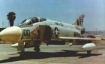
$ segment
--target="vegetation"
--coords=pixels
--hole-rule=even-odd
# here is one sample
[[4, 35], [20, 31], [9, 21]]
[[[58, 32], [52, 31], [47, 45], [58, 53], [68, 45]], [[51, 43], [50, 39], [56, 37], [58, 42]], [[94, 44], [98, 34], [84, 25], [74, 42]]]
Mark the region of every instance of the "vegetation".
[[7, 15], [7, 19], [9, 20], [10, 26], [13, 26], [14, 25], [14, 21], [16, 17], [15, 15], [17, 15], [13, 12], [9, 12]]

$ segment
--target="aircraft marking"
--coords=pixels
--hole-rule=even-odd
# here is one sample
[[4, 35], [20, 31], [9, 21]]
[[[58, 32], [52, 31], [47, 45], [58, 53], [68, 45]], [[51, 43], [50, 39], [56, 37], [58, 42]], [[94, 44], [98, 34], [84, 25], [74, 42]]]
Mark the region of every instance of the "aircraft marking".
[[36, 37], [36, 33], [35, 33], [37, 29], [38, 31], [39, 27], [35, 28], [31, 33]]
[[23, 32], [23, 36], [30, 36], [30, 30], [24, 29]]
[[59, 35], [59, 30], [56, 26], [54, 30], [55, 37], [58, 37]]
[[55, 22], [55, 24], [60, 26], [64, 26], [63, 23], [61, 23]]

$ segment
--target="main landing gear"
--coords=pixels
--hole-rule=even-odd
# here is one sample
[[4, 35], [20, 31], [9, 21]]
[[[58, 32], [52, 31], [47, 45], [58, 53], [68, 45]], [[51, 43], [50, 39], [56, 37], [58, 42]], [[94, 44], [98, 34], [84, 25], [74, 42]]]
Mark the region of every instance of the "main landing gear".
[[35, 52], [40, 52], [40, 41], [35, 41], [34, 48]]
[[91, 50], [89, 50], [88, 52], [87, 50], [87, 55], [91, 55]]

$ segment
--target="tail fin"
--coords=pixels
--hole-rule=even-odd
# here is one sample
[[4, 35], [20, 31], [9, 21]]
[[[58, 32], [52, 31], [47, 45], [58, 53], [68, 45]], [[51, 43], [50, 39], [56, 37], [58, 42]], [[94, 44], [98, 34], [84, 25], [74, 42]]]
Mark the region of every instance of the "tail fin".
[[82, 14], [78, 17], [80, 18], [76, 18], [78, 19], [72, 24], [75, 25], [83, 27], [83, 19], [85, 16], [86, 15]]

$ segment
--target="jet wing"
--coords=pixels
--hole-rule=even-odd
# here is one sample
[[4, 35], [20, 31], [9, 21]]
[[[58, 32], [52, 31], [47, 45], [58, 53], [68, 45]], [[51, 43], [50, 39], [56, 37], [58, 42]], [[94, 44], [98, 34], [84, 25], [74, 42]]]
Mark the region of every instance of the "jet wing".
[[59, 37], [59, 39], [64, 40], [102, 40], [99, 38], [87, 38], [75, 37]]

